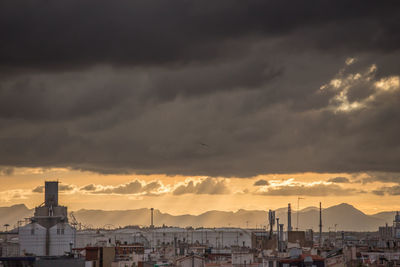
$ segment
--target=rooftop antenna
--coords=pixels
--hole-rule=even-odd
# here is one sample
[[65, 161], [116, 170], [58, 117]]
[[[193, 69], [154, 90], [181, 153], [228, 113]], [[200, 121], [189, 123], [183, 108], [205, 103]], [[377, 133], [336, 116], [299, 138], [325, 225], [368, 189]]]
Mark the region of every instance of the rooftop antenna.
[[298, 203], [297, 212], [297, 220], [296, 231], [298, 231], [299, 227], [299, 214], [300, 210], [299, 208], [300, 200], [305, 198], [299, 197], [298, 196], [298, 201], [297, 205]]

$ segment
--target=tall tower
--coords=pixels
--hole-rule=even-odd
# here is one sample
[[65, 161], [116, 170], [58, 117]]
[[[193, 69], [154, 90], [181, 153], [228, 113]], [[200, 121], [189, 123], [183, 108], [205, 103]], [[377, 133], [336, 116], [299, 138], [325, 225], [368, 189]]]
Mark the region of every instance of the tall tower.
[[322, 244], [322, 205], [320, 201], [319, 205], [320, 203], [319, 216], [320, 221], [319, 224], [319, 245], [321, 248]]
[[280, 229], [279, 218], [276, 218], [277, 228], [277, 239], [278, 251], [280, 251], [280, 240], [281, 242], [280, 237]]
[[268, 217], [270, 229], [269, 234], [269, 239], [271, 239], [273, 234], [273, 229], [275, 222], [275, 211], [269, 210]]
[[288, 223], [287, 230], [288, 232], [292, 231], [291, 216], [291, 205], [292, 204], [288, 203]]
[[45, 206], [48, 207], [52, 206], [54, 207], [58, 206], [58, 181], [46, 181], [45, 184]]
[[154, 228], [153, 218], [154, 214], [154, 208], [151, 208], [151, 223], [150, 228]]

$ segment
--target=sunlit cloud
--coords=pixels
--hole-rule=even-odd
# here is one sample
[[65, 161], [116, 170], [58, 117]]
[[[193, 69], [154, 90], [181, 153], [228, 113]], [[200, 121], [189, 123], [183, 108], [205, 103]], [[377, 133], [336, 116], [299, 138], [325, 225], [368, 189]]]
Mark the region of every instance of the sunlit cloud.
[[[340, 70], [336, 76], [327, 83], [322, 85], [319, 90], [323, 91], [326, 90], [335, 92], [335, 95], [330, 100], [330, 104], [329, 108], [335, 112], [349, 112], [370, 107], [372, 101], [375, 101], [378, 96], [386, 92], [387, 93], [392, 92], [400, 88], [400, 76], [391, 76], [382, 78], [376, 81], [376, 73], [378, 68], [376, 64], [371, 65], [363, 72], [347, 73], [347, 67], [355, 63], [356, 59], [354, 58], [348, 58], [345, 62], [346, 66]], [[370, 94], [365, 97], [361, 97], [356, 100], [350, 100], [350, 94], [354, 88], [362, 88], [366, 91], [370, 89], [375, 89]]]
[[178, 185], [173, 191], [173, 195], [194, 194], [204, 194], [215, 195], [224, 194], [228, 194], [232, 191], [228, 187], [225, 179], [217, 179], [208, 177], [201, 180], [193, 180], [185, 181], [185, 183]]

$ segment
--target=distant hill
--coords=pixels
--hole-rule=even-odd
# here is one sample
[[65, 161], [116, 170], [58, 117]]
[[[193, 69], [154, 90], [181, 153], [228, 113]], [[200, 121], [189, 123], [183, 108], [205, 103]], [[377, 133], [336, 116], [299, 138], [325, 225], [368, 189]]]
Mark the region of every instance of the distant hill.
[[[156, 210], [154, 210], [154, 222], [157, 227], [162, 225], [186, 227], [186, 226], [201, 227], [224, 227], [222, 226], [259, 228], [267, 226], [267, 211], [255, 210], [244, 210], [242, 209], [235, 212], [219, 211], [209, 211], [199, 215], [173, 215]], [[391, 225], [396, 212], [383, 212], [372, 215], [367, 215], [362, 212], [351, 205], [344, 203], [327, 208], [322, 210], [323, 220], [323, 231], [334, 230], [336, 224], [336, 230], [361, 231], [377, 231], [379, 226], [383, 226], [386, 222]], [[83, 224], [92, 227], [102, 227], [110, 224], [116, 227], [120, 226], [133, 225], [148, 226], [150, 223], [150, 210], [143, 207], [143, 209], [106, 211], [102, 210], [92, 210], [82, 209], [74, 212], [76, 219]], [[25, 205], [21, 204], [8, 207], [0, 207], [0, 220], [1, 226], [7, 223], [13, 226], [17, 221], [33, 215], [33, 209], [28, 209]], [[319, 218], [319, 211], [317, 207], [307, 207], [299, 212], [299, 229], [309, 229], [318, 230]], [[280, 222], [284, 224], [285, 230], [287, 226], [287, 208], [281, 208], [276, 210], [276, 217], [280, 217]], [[292, 226], [296, 230], [297, 222], [297, 215], [294, 210], [292, 213]]]
[[11, 226], [7, 229], [14, 228], [19, 220], [23, 220], [32, 216], [34, 212], [34, 209], [29, 209], [23, 204], [18, 204], [8, 207], [0, 207], [0, 229], [4, 231], [4, 229], [3, 225], [8, 224]]

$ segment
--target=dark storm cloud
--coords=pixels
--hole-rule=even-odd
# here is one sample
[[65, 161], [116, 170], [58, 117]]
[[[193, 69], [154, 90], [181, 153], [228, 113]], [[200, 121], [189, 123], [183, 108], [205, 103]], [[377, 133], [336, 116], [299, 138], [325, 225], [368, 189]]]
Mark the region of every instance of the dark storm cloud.
[[[0, 144], [0, 163], [11, 167], [66, 167], [103, 173], [158, 173], [191, 175], [247, 177], [265, 173], [318, 172], [400, 172], [400, 125], [400, 88], [379, 89], [374, 84], [399, 75], [399, 2], [353, 1], [252, 1], [231, 0], [157, 1], [77, 1], [57, 2], [25, 1], [1, 1], [0, 6]], [[133, 183], [113, 188], [102, 188], [109, 193], [128, 194], [143, 193], [144, 184]], [[329, 83], [335, 79], [346, 81], [346, 86], [334, 86]], [[344, 62], [349, 57], [356, 57], [355, 63], [347, 67]], [[361, 108], [343, 111], [350, 104], [360, 104]], [[376, 73], [364, 75], [373, 64], [377, 66]], [[89, 187], [81, 190], [97, 192], [99, 188]], [[196, 191], [194, 185], [182, 191]]]
[[348, 178], [344, 177], [334, 177], [336, 178], [332, 178], [328, 180], [328, 182], [337, 183], [350, 183], [350, 180]]
[[322, 0], [306, 1], [223, 0], [219, 1], [207, 0], [197, 0], [189, 1], [181, 0], [165, 1], [159, 0], [123, 1], [113, 2], [102, 0], [56, 2], [24, 0], [20, 1], [2, 1], [0, 5], [1, 28], [0, 61], [4, 68], [45, 68], [49, 69], [70, 68], [100, 64], [137, 65], [210, 60], [239, 53], [244, 39], [286, 35], [299, 33], [303, 37], [295, 44], [299, 47], [312, 45], [319, 49], [381, 50], [390, 51], [398, 49], [399, 37], [397, 16], [400, 5], [398, 1], [389, 1], [381, 2], [360, 0], [348, 1], [343, 0], [335, 1]]

